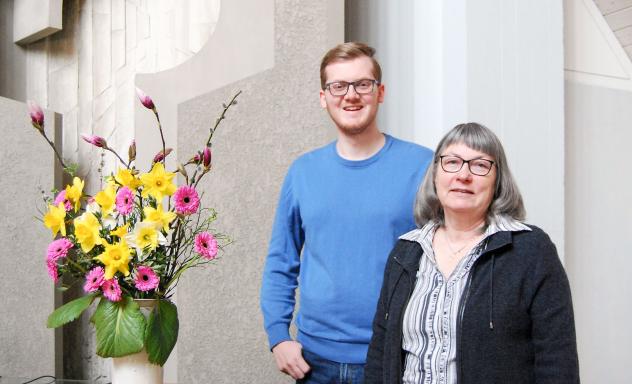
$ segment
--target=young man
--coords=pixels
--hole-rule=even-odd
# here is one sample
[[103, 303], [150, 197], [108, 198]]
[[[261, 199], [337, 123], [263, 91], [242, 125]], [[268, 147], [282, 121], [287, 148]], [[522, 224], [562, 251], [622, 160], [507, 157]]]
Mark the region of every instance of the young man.
[[[413, 207], [414, 196], [433, 155], [429, 149], [394, 138], [379, 131], [376, 120], [379, 105], [384, 99], [384, 86], [381, 82], [381, 68], [373, 57], [374, 49], [360, 43], [344, 43], [333, 48], [323, 58], [320, 69], [321, 84], [320, 101], [337, 128], [338, 140], [299, 157], [290, 167], [281, 191], [264, 272], [261, 294], [261, 306], [271, 349], [280, 370], [302, 383], [361, 382], [364, 364], [386, 259], [398, 236], [414, 228]], [[298, 330], [297, 341], [293, 341], [288, 332], [295, 305], [295, 288], [300, 289], [300, 306], [296, 320]]]

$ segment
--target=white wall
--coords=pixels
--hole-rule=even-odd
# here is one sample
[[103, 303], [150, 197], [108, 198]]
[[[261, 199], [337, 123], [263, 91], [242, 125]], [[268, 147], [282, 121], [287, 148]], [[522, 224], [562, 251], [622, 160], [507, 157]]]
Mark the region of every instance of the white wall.
[[497, 133], [503, 142], [511, 167], [525, 199], [529, 222], [540, 226], [552, 236], [562, 259], [564, 255], [564, 151], [562, 5], [561, 1], [483, 0], [472, 2], [457, 0], [438, 2], [403, 1], [394, 4], [371, 0], [349, 0], [346, 11], [346, 40], [363, 40], [376, 47], [384, 71], [387, 97], [379, 118], [380, 128], [401, 137], [434, 148], [444, 133], [458, 122], [474, 121], [484, 124]]
[[632, 64], [594, 3], [589, 0], [565, 0], [566, 136], [566, 213], [567, 269], [573, 293], [581, 376], [584, 383], [632, 383], [632, 373], [628, 366], [632, 358], [632, 330], [629, 325], [632, 314], [628, 283], [632, 265], [630, 254], [632, 247], [632, 207], [629, 203], [632, 184], [629, 177], [629, 144], [632, 140]]

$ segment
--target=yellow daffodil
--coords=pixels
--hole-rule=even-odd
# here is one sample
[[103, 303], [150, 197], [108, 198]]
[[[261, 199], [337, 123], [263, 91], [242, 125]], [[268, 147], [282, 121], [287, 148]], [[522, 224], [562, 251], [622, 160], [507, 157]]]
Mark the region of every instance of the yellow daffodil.
[[100, 205], [102, 214], [104, 216], [106, 216], [113, 212], [115, 206], [116, 192], [114, 184], [113, 183], [108, 185], [105, 189], [99, 192], [95, 196], [95, 201]]
[[74, 205], [75, 212], [77, 212], [79, 208], [80, 204], [80, 198], [81, 198], [84, 186], [84, 181], [77, 177], [73, 177], [73, 186], [67, 185], [65, 190], [66, 192], [66, 199], [70, 200]]
[[135, 191], [138, 187], [142, 185], [141, 181], [136, 177], [134, 175], [130, 169], [120, 169], [114, 177], [117, 183], [121, 184], [123, 186], [127, 186], [130, 190]]
[[166, 172], [162, 163], [155, 163], [150, 173], [142, 174], [140, 178], [143, 184], [142, 196], [147, 198], [147, 194], [153, 196], [157, 201], [161, 201], [164, 196], [171, 196], [176, 191], [176, 187], [171, 180], [175, 177], [175, 173]]
[[174, 220], [177, 216], [174, 212], [168, 211], [165, 212], [162, 207], [162, 204], [158, 204], [156, 209], [148, 206], [143, 209], [146, 221], [155, 223], [165, 231], [168, 231], [170, 222]]
[[101, 245], [103, 241], [99, 234], [100, 226], [99, 222], [95, 216], [92, 213], [86, 212], [74, 220], [75, 234], [77, 240], [81, 245], [82, 250], [86, 253], [91, 251], [95, 245]]
[[116, 230], [110, 231], [110, 235], [116, 236], [120, 238], [122, 238], [127, 235], [128, 231], [129, 224], [125, 224], [125, 225], [118, 227]]
[[53, 232], [53, 237], [59, 232], [61, 232], [62, 236], [66, 236], [65, 218], [66, 214], [64, 203], [60, 201], [59, 206], [49, 205], [49, 211], [45, 214], [44, 218], [44, 222], [45, 226], [49, 228]]
[[112, 279], [117, 270], [127, 276], [130, 274], [129, 269], [129, 263], [131, 260], [131, 252], [124, 239], [120, 242], [114, 244], [104, 243], [105, 251], [95, 258], [105, 265], [105, 279]]
[[137, 224], [133, 232], [126, 235], [125, 238], [130, 245], [136, 248], [136, 252], [139, 257], [139, 260], [144, 260], [143, 255], [156, 249], [159, 244], [166, 244], [166, 239], [163, 234], [159, 231], [159, 227], [153, 222], [144, 221]]

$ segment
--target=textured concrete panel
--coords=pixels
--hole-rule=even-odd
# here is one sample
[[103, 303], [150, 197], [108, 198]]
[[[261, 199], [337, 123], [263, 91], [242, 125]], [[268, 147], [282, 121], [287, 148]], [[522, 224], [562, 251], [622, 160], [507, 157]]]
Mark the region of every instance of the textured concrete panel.
[[[30, 124], [26, 105], [4, 98], [0, 98], [0, 158], [3, 169], [0, 192], [0, 260], [2, 303], [0, 308], [0, 370], [2, 376], [32, 377], [55, 374], [54, 331], [46, 328], [46, 318], [54, 309], [54, 292], [53, 284], [47, 274], [45, 263], [46, 248], [52, 239], [51, 232], [35, 219], [38, 214], [37, 209], [45, 209], [40, 190], [48, 192], [54, 187], [54, 156], [52, 150], [40, 135]], [[53, 139], [54, 113], [46, 113], [48, 135]]]
[[124, 66], [126, 59], [125, 55], [126, 51], [125, 42], [125, 30], [117, 30], [112, 32], [112, 66], [113, 70], [117, 70]]
[[77, 106], [78, 102], [78, 94], [76, 91], [78, 88], [78, 62], [75, 62], [57, 70], [49, 73], [49, 102], [48, 104], [49, 108], [63, 113]]
[[112, 58], [111, 45], [112, 36], [110, 27], [111, 17], [109, 13], [98, 13], [96, 9], [96, 4], [105, 2], [96, 1], [92, 4], [95, 8], [93, 12], [93, 35], [92, 44], [95, 55], [93, 63], [94, 97], [100, 94], [111, 85], [111, 62]]
[[13, 37], [15, 42], [19, 44], [26, 44], [31, 43], [50, 35], [62, 29], [62, 0], [22, 0], [18, 1], [14, 1], [15, 6], [14, 10]]
[[213, 139], [213, 170], [200, 185], [204, 205], [214, 207], [220, 212], [216, 227], [232, 236], [237, 241], [223, 252], [217, 265], [188, 274], [179, 285], [180, 335], [178, 345], [178, 380], [184, 383], [289, 383], [293, 381], [276, 370], [272, 355], [269, 351], [259, 308], [259, 294], [261, 276], [280, 187], [288, 166], [298, 155], [328, 142], [333, 138], [335, 131], [325, 112], [321, 110], [318, 99], [320, 58], [335, 43], [326, 38], [337, 18], [330, 15], [327, 2], [275, 1], [275, 67], [271, 69], [180, 105], [178, 112], [178, 158], [182, 162], [199, 148], [214, 120], [221, 111], [221, 106], [237, 90], [242, 90], [238, 105], [231, 109]]

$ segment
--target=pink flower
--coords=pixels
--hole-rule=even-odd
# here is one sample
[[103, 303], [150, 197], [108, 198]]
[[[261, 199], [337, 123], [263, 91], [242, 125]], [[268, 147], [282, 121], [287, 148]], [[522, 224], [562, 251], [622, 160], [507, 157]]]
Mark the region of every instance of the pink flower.
[[44, 115], [43, 111], [40, 106], [33, 101], [29, 100], [27, 104], [30, 116], [32, 121], [32, 125], [37, 129], [41, 131], [44, 126]]
[[136, 87], [136, 92], [139, 99], [141, 101], [142, 105], [148, 109], [152, 109], [152, 111], [155, 107], [153, 100], [140, 89]]
[[117, 211], [123, 215], [127, 215], [131, 213], [133, 209], [133, 199], [134, 197], [132, 191], [126, 186], [124, 186], [118, 190], [115, 200], [116, 206]]
[[92, 269], [86, 274], [85, 283], [83, 288], [86, 293], [94, 292], [98, 290], [102, 286], [104, 282], [104, 269], [100, 266]]
[[47, 263], [47, 267], [48, 275], [50, 276], [54, 283], [58, 283], [58, 273], [57, 266], [56, 262], [51, 260], [47, 260], [46, 265]]
[[217, 254], [218, 250], [217, 242], [213, 235], [207, 232], [202, 232], [195, 236], [195, 251], [201, 255], [204, 258], [208, 260], [213, 260]]
[[122, 292], [117, 279], [114, 278], [109, 280], [104, 280], [101, 286], [104, 296], [111, 301], [116, 302], [121, 299]]
[[194, 187], [185, 185], [178, 188], [174, 194], [175, 208], [176, 212], [182, 214], [187, 215], [195, 213], [198, 210], [200, 202], [199, 197]]
[[145, 266], [138, 266], [135, 277], [135, 286], [138, 290], [143, 291], [149, 291], [154, 289], [158, 287], [159, 283], [159, 278], [153, 270], [152, 268]]
[[204, 167], [208, 168], [210, 166], [211, 162], [211, 150], [208, 146], [204, 148], [203, 155], [203, 163]]
[[82, 134], [82, 136], [83, 140], [97, 147], [102, 148], [108, 148], [106, 140], [102, 137], [95, 135], [86, 135]]
[[162, 151], [162, 150], [157, 153], [154, 157], [153, 159], [153, 163], [157, 163], [161, 161], [172, 152], [172, 148], [166, 148], [165, 152]]
[[67, 251], [73, 247], [73, 243], [66, 238], [60, 238], [50, 243], [47, 249], [47, 261], [52, 263], [56, 263], [59, 259], [67, 256]]
[[72, 208], [73, 206], [70, 200], [66, 199], [66, 191], [62, 189], [57, 195], [54, 200], [54, 205], [57, 206], [63, 201], [66, 212], [69, 212]]

